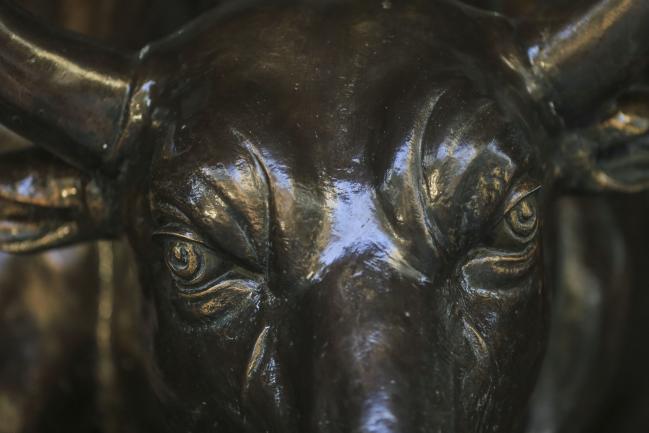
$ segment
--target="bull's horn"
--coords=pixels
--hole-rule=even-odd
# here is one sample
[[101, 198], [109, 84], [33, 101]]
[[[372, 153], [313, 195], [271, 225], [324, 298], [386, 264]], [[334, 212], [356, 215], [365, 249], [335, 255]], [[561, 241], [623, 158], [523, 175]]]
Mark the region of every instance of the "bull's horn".
[[[49, 143], [65, 143], [49, 150], [77, 165], [92, 169], [115, 162], [120, 133], [123, 128], [127, 114], [131, 91], [132, 61], [125, 55], [98, 46], [75, 35], [67, 34], [39, 23], [25, 12], [3, 0], [0, 3], [0, 118], [11, 128], [34, 140]], [[65, 136], [52, 139], [52, 134]]]
[[587, 2], [591, 5], [566, 16], [562, 19], [541, 20], [530, 32], [527, 28], [526, 49], [532, 72], [532, 93], [550, 104], [551, 108], [566, 119], [574, 118], [590, 108], [599, 100], [610, 95], [633, 74], [645, 66], [649, 52], [649, 0], [598, 0]]

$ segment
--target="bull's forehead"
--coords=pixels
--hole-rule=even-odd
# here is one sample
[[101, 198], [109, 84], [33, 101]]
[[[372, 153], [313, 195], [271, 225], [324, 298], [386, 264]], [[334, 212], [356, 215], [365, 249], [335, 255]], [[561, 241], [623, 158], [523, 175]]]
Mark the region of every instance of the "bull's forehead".
[[[479, 94], [495, 85], [479, 74], [480, 68], [494, 63], [492, 45], [487, 42], [494, 32], [494, 17], [468, 9], [452, 2], [417, 2], [397, 3], [361, 0], [354, 2], [282, 2], [278, 5], [254, 6], [237, 12], [217, 10], [172, 44], [156, 47], [154, 59], [162, 59], [163, 63], [165, 94], [159, 105], [167, 106], [173, 118], [163, 120], [185, 127], [221, 129], [235, 128], [252, 136], [269, 133], [272, 137], [264, 137], [268, 147], [279, 141], [280, 153], [306, 154], [308, 159], [317, 159], [322, 170], [341, 171], [343, 161], [351, 162], [369, 151], [383, 152], [377, 137], [385, 132], [387, 117], [397, 117], [408, 123], [439, 93], [447, 91], [448, 83], [473, 77], [469, 85]], [[475, 26], [475, 33], [458, 38], [456, 31], [459, 24]], [[154, 68], [160, 67], [159, 61], [152, 61]]]
[[309, 278], [348, 252], [370, 248], [389, 260], [413, 261], [408, 255], [423, 251], [419, 243], [437, 247], [429, 232], [453, 233], [444, 240], [458, 242], [457, 223], [470, 209], [472, 222], [495, 210], [517, 178], [517, 172], [529, 169], [533, 155], [522, 136], [512, 133], [511, 122], [494, 101], [485, 97], [480, 84], [470, 80], [457, 52], [440, 47], [429, 22], [410, 9], [389, 12], [344, 6], [331, 13], [310, 9], [271, 9], [228, 20], [218, 39], [201, 37], [192, 41], [191, 49], [177, 51], [179, 74], [164, 103], [166, 116], [158, 125], [159, 153], [153, 165], [153, 207], [166, 203], [180, 211], [176, 217], [200, 230], [232, 254], [256, 261], [267, 259], [269, 242], [276, 260], [295, 277]]
[[[191, 117], [226, 105], [230, 110], [262, 104], [267, 100], [277, 112], [288, 106], [293, 117], [301, 113], [309, 113], [311, 118], [295, 119], [310, 122], [305, 127], [339, 131], [342, 123], [358, 117], [348, 115], [366, 107], [383, 104], [385, 98], [404, 90], [404, 84], [413, 81], [439, 82], [440, 76], [482, 76], [475, 80], [488, 87], [488, 77], [480, 72], [488, 66], [496, 74], [503, 66], [498, 59], [508, 53], [496, 53], [491, 40], [503, 25], [494, 16], [467, 9], [459, 3], [418, 1], [396, 3], [368, 0], [351, 2], [282, 2], [278, 5], [253, 5], [236, 12], [217, 9], [168, 43], [152, 47], [153, 77], [163, 71], [166, 94], [178, 107], [183, 117]], [[460, 25], [471, 26], [476, 31], [458, 37], [457, 30]]]
[[[304, 131], [298, 122], [267, 121], [283, 115], [261, 109], [256, 119], [250, 116], [218, 116], [168, 125], [153, 168], [154, 207], [167, 203], [181, 210], [186, 225], [206, 233], [223, 248], [252, 261], [266, 260], [270, 241], [275, 255], [280, 254], [286, 268], [305, 277], [344, 256], [345, 251], [360, 251], [367, 246], [393, 260], [412, 260], [402, 256], [423, 250], [415, 244], [430, 237], [430, 231], [442, 234], [436, 241], [458, 244], [467, 229], [480, 230], [503, 205], [507, 195], [518, 182], [536, 182], [539, 167], [534, 149], [503, 115], [494, 102], [445, 83], [444, 89], [433, 88], [417, 97], [397, 99], [379, 116], [349, 113], [364, 120], [357, 128], [326, 134], [319, 129]], [[438, 247], [430, 238], [427, 244]]]

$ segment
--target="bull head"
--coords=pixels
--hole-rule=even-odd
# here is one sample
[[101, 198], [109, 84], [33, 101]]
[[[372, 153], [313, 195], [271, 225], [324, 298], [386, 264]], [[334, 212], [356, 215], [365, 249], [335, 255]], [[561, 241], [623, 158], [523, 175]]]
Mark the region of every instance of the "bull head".
[[[555, 185], [637, 190], [645, 186], [649, 172], [638, 162], [644, 148], [640, 139], [609, 141], [612, 148], [602, 149], [598, 140], [582, 139], [581, 127], [641, 64], [647, 49], [649, 3], [641, 0], [603, 0], [560, 23], [515, 28], [505, 18], [451, 1], [359, 2], [251, 4], [219, 7], [170, 37], [128, 57], [43, 28], [5, 2], [0, 7], [0, 94], [4, 121], [76, 168], [43, 156], [14, 156], [2, 173], [9, 229], [1, 244], [7, 250], [24, 252], [126, 231], [137, 254], [144, 290], [156, 313], [149, 330], [163, 414], [172, 431], [366, 433], [519, 431], [544, 347], [548, 298], [542, 282], [541, 234], [544, 203]], [[68, 184], [75, 184], [71, 201], [61, 197]], [[563, 130], [577, 137], [556, 145]]]

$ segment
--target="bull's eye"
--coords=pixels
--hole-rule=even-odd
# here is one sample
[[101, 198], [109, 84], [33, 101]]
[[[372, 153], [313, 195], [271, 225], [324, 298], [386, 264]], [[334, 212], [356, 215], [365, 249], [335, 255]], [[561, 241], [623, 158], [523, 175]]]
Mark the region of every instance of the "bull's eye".
[[198, 247], [188, 242], [181, 241], [179, 242], [170, 242], [165, 251], [166, 257], [166, 263], [169, 268], [179, 279], [191, 281], [199, 275], [203, 266], [203, 255]]
[[153, 232], [153, 238], [161, 249], [160, 258], [165, 264], [168, 271], [159, 273], [165, 292], [182, 319], [190, 321], [199, 319], [202, 324], [204, 319], [210, 317], [219, 319], [221, 324], [227, 323], [235, 317], [243, 315], [252, 315], [257, 309], [260, 291], [264, 280], [260, 271], [221, 247], [217, 241], [199, 235], [186, 225], [171, 223]]
[[505, 250], [516, 249], [533, 241], [536, 237], [539, 227], [538, 209], [536, 194], [534, 191], [521, 197], [514, 199], [509, 207], [494, 228], [490, 244], [498, 249]]
[[538, 225], [536, 201], [533, 195], [529, 195], [518, 202], [507, 214], [505, 219], [509, 228], [515, 236], [522, 240], [527, 240], [536, 233]]
[[164, 258], [166, 265], [181, 292], [198, 292], [216, 283], [226, 277], [233, 265], [218, 253], [202, 243], [179, 236], [166, 234], [161, 236], [163, 240]]

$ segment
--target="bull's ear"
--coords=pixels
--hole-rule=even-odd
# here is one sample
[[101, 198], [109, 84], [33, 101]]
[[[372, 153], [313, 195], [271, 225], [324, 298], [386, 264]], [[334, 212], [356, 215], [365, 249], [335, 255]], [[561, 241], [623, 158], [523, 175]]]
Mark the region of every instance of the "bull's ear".
[[601, 121], [589, 127], [570, 132], [560, 139], [555, 160], [555, 172], [561, 186], [570, 190], [637, 192], [649, 189], [649, 87], [629, 92], [620, 97], [615, 105]]
[[15, 253], [28, 253], [65, 245], [81, 241], [114, 235], [116, 211], [109, 190], [101, 185], [101, 180], [92, 179], [75, 168], [38, 149], [28, 149], [0, 154], [0, 251]]

